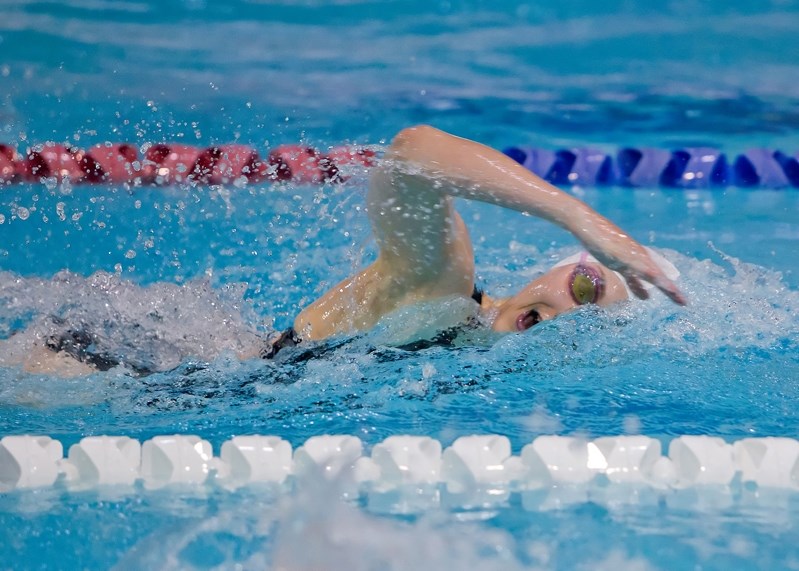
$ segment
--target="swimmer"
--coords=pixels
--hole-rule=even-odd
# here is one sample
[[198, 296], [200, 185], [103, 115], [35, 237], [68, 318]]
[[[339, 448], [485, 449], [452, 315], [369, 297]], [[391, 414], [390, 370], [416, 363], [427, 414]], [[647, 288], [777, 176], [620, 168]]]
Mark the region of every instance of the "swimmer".
[[[367, 198], [368, 213], [379, 250], [377, 260], [356, 275], [347, 278], [299, 313], [292, 328], [280, 335], [266, 356], [272, 356], [284, 346], [294, 346], [302, 340], [315, 340], [372, 329], [382, 317], [407, 305], [455, 295], [474, 298], [481, 314], [497, 332], [519, 332], [585, 304], [608, 306], [627, 299], [632, 295], [645, 300], [650, 295], [644, 281], [655, 286], [677, 304], [685, 305], [685, 298], [661, 266], [670, 265], [578, 199], [559, 190], [498, 151], [425, 125], [402, 130], [394, 139], [380, 164], [372, 171]], [[560, 264], [508, 299], [496, 299], [475, 289], [475, 261], [468, 231], [452, 200], [457, 197], [489, 203], [548, 220], [573, 234], [588, 251], [572, 263]]]
[[[456, 296], [475, 300], [480, 321], [498, 332], [520, 332], [585, 304], [608, 306], [634, 296], [646, 300], [650, 283], [677, 304], [686, 304], [683, 295], [664, 270], [669, 264], [578, 199], [554, 187], [498, 151], [425, 125], [402, 130], [395, 138], [378, 166], [372, 170], [366, 202], [369, 217], [378, 247], [377, 259], [364, 269], [340, 283], [300, 312], [291, 327], [254, 353], [237, 346], [236, 352], [242, 359], [258, 355], [270, 359], [287, 346], [370, 330], [385, 316], [410, 305]], [[508, 298], [500, 299], [482, 293], [475, 286], [475, 264], [472, 246], [466, 226], [454, 206], [453, 197], [485, 202], [548, 220], [573, 234], [587, 251], [561, 263]], [[45, 371], [64, 370], [63, 361], [70, 358], [81, 363], [80, 374], [130, 363], [121, 357], [94, 353], [95, 340], [91, 332], [69, 328], [40, 342], [38, 351], [17, 350], [35, 363], [23, 363], [24, 369]], [[444, 325], [441, 335], [431, 341], [449, 342], [458, 332]], [[154, 372], [143, 366], [132, 371], [140, 376]], [[0, 364], [10, 365], [14, 362], [0, 358]], [[47, 353], [60, 360], [48, 362]]]

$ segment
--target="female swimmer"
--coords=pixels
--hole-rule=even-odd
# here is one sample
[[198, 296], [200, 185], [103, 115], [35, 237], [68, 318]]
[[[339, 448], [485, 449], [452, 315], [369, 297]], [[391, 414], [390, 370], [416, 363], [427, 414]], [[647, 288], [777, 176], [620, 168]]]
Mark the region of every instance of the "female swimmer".
[[[654, 285], [676, 303], [685, 304], [683, 296], [650, 252], [581, 201], [555, 188], [498, 151], [425, 125], [400, 131], [388, 149], [381, 163], [372, 171], [367, 198], [368, 213], [379, 251], [376, 261], [352, 277], [347, 278], [299, 313], [291, 327], [259, 352], [262, 357], [271, 358], [285, 346], [368, 330], [386, 315], [408, 305], [451, 296], [471, 297], [479, 304], [480, 320], [500, 332], [522, 331], [583, 304], [609, 305], [628, 298], [628, 291], [642, 299], [649, 297], [644, 281]], [[569, 230], [588, 250], [573, 263], [561, 263], [508, 299], [495, 299], [476, 290], [474, 283], [475, 272], [473, 250], [465, 224], [454, 208], [453, 196], [482, 201], [545, 219]], [[64, 370], [64, 361], [79, 361], [78, 373], [111, 368], [128, 360], [98, 352], [92, 332], [68, 327], [61, 333], [39, 341], [38, 349], [20, 353], [27, 355], [26, 369], [43, 371]], [[243, 359], [259, 353], [236, 349]], [[152, 373], [146, 366], [131, 369], [138, 374]], [[45, 355], [52, 355], [54, 363], [47, 363]]]
[[[367, 198], [368, 214], [380, 250], [376, 261], [357, 274], [344, 280], [299, 313], [292, 327], [277, 339], [267, 357], [286, 345], [371, 329], [380, 318], [406, 305], [454, 295], [473, 297], [496, 332], [522, 331], [583, 304], [609, 305], [628, 298], [628, 291], [642, 299], [649, 297], [642, 280], [653, 284], [677, 304], [685, 304], [684, 297], [648, 250], [582, 202], [554, 187], [498, 151], [424, 125], [401, 131], [391, 144], [379, 166], [372, 173]], [[497, 300], [474, 289], [474, 257], [467, 229], [453, 205], [453, 196], [482, 201], [546, 219], [571, 232], [593, 256], [584, 255], [575, 263], [560, 265], [529, 284], [513, 297]]]

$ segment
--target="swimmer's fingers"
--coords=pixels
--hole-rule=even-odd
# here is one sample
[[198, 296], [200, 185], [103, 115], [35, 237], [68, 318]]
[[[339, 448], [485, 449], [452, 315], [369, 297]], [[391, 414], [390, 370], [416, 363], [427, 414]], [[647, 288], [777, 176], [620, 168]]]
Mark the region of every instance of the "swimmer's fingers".
[[683, 306], [687, 305], [687, 300], [677, 286], [669, 279], [661, 273], [652, 283], [676, 304]]
[[[665, 275], [664, 272], [650, 259], [650, 264], [643, 273], [643, 279], [652, 284], [656, 287], [675, 303], [682, 306], [688, 305], [685, 297], [674, 282]], [[628, 283], [634, 293], [643, 299], [647, 298], [641, 297], [633, 287], [628, 277]]]

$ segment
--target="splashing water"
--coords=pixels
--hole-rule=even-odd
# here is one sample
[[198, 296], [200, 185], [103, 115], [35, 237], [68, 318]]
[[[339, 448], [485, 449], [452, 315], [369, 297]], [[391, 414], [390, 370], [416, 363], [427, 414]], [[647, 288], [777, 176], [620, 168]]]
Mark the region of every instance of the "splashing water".
[[[95, 404], [109, 407], [108, 430], [118, 431], [121, 426], [148, 432], [195, 426], [225, 439], [242, 427], [250, 431], [289, 433], [296, 442], [321, 431], [358, 433], [370, 440], [402, 432], [423, 433], [448, 439], [457, 434], [486, 431], [504, 433], [520, 443], [549, 427], [565, 432], [580, 430], [601, 434], [632, 427], [649, 434], [704, 431], [738, 436], [759, 433], [784, 434], [797, 414], [789, 402], [798, 396], [796, 385], [784, 381], [799, 369], [796, 346], [799, 330], [799, 294], [785, 285], [779, 272], [726, 257], [700, 261], [665, 250], [682, 273], [680, 283], [691, 302], [687, 308], [676, 307], [659, 294], [647, 302], [631, 301], [606, 310], [586, 306], [520, 334], [474, 336], [459, 346], [406, 351], [390, 344], [407, 340], [408, 330], [424, 331], [434, 313], [450, 316], [469, 313], [462, 300], [445, 300], [429, 306], [407, 308], [385, 319], [375, 330], [364, 335], [284, 350], [274, 362], [246, 358], [263, 346], [265, 333], [257, 326], [250, 304], [240, 298], [240, 286], [210, 287], [206, 282], [142, 287], [105, 273], [85, 278], [63, 273], [51, 280], [2, 274], [2, 296], [9, 302], [2, 323], [8, 338], [0, 342], [0, 357], [9, 362], [24, 343], [37, 342], [76, 321], [95, 332], [104, 351], [162, 371], [139, 380], [118, 368], [83, 381], [26, 373], [14, 367], [1, 369], [0, 402], [49, 408]], [[490, 276], [501, 283], [520, 278], [504, 269]], [[531, 266], [521, 280], [547, 270], [543, 262]], [[80, 433], [84, 429], [68, 418], [62, 426]], [[559, 249], [539, 258], [563, 257], [570, 249]], [[139, 421], [144, 414], [149, 419], [145, 429]], [[55, 327], [52, 314], [65, 320]], [[101, 432], [107, 424], [100, 422], [94, 429]]]
[[242, 358], [257, 356], [265, 341], [252, 320], [252, 315], [245, 317], [242, 304], [244, 286], [230, 285], [220, 289], [212, 289], [207, 281], [196, 281], [183, 285], [160, 283], [143, 288], [114, 274], [98, 272], [86, 278], [64, 270], [51, 279], [24, 278], [5, 272], [0, 274], [0, 298], [6, 309], [0, 317], [0, 335], [6, 337], [0, 348], [0, 362], [6, 366], [20, 364], [32, 348], [52, 341], [82, 335], [95, 353], [121, 363], [134, 371], [164, 371], [173, 369], [189, 358], [211, 360], [226, 352], [230, 352]]

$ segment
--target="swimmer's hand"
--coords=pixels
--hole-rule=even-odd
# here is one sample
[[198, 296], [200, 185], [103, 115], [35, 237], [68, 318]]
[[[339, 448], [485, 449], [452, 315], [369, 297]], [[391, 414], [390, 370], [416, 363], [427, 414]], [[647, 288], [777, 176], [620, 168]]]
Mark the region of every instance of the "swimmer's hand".
[[631, 291], [640, 299], [649, 299], [649, 294], [641, 280], [651, 283], [675, 303], [683, 306], [687, 304], [687, 300], [674, 282], [669, 279], [644, 247], [624, 233], [611, 222], [592, 211], [589, 221], [585, 220], [574, 233], [579, 238], [594, 257], [607, 267], [620, 273], [625, 279]]

